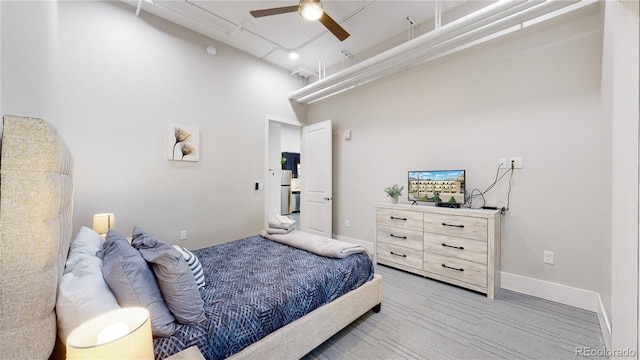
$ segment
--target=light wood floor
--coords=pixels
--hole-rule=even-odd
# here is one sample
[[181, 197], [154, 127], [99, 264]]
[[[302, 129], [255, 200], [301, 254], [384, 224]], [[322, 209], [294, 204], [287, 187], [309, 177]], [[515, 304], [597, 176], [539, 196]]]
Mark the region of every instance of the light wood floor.
[[605, 349], [596, 313], [502, 289], [493, 301], [481, 294], [383, 266], [377, 266], [376, 271], [384, 278], [382, 311], [378, 314], [369, 312], [307, 355], [305, 359], [543, 359], [569, 359], [584, 358], [576, 355], [580, 348]]

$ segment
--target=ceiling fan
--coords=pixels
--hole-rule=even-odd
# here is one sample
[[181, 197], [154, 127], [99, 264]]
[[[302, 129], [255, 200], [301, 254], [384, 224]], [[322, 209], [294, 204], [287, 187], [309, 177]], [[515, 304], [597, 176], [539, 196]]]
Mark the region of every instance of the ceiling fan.
[[318, 20], [332, 33], [341, 41], [343, 41], [351, 35], [328, 15], [324, 11], [320, 0], [300, 0], [298, 5], [250, 11], [250, 14], [255, 18], [293, 12], [297, 12], [305, 19], [313, 21], [314, 20]]

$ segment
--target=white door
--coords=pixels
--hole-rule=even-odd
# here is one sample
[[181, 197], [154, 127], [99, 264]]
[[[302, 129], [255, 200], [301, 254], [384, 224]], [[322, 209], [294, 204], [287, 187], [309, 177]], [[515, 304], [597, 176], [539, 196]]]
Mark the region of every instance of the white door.
[[300, 211], [302, 231], [314, 233], [331, 238], [332, 234], [332, 123], [330, 119], [322, 122], [302, 127], [301, 142], [301, 172], [300, 176], [301, 184], [301, 206]]

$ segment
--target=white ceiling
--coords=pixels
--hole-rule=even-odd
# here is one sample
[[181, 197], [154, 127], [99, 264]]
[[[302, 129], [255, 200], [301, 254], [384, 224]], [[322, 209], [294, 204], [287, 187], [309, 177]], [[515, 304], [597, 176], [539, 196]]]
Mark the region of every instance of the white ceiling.
[[[155, 0], [122, 0], [135, 7], [140, 7], [141, 12], [148, 12], [188, 28], [253, 55], [268, 62], [305, 76], [317, 73], [321, 63], [328, 68], [341, 62], [349, 62], [349, 58], [343, 54], [343, 50], [352, 55], [357, 54], [402, 33], [406, 33], [408, 38], [410, 26], [407, 16], [419, 25], [433, 18], [435, 13], [436, 0], [363, 0], [359, 1], [347, 0], [322, 0], [324, 11], [343, 27], [352, 36], [341, 42], [320, 23], [316, 21], [310, 22], [301, 18], [297, 12], [258, 18], [253, 18], [248, 11], [296, 5], [298, 0], [279, 1]], [[461, 1], [442, 0], [441, 7], [443, 12], [465, 2]], [[289, 58], [290, 49], [299, 52], [300, 58], [294, 61]]]

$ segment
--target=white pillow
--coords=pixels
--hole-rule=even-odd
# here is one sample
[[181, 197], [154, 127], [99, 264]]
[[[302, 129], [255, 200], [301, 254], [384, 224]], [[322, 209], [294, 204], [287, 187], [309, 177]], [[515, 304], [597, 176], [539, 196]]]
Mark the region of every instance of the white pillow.
[[59, 337], [64, 344], [71, 331], [84, 322], [103, 313], [120, 308], [118, 302], [103, 278], [102, 271], [102, 260], [94, 254], [102, 248], [103, 238], [92, 230], [86, 227], [82, 227], [71, 246], [64, 273], [59, 285], [56, 309]]
[[97, 252], [103, 248], [104, 238], [96, 232], [88, 227], [82, 226], [75, 238], [71, 244], [65, 268], [65, 273], [71, 271], [75, 265], [75, 261], [79, 260], [73, 255], [80, 254], [84, 254], [92, 256], [95, 256]]
[[187, 263], [196, 280], [197, 285], [199, 289], [205, 287], [205, 282], [204, 273], [199, 260], [194, 254], [185, 248], [178, 245], [172, 245], [178, 252], [180, 252], [184, 259]]

